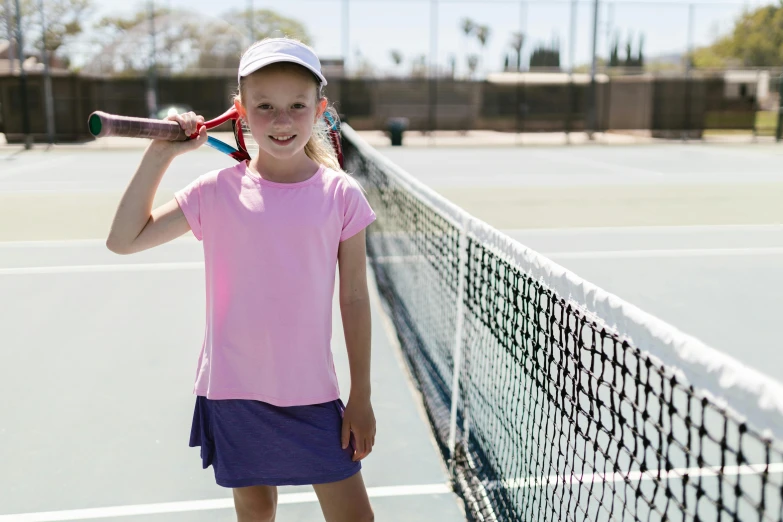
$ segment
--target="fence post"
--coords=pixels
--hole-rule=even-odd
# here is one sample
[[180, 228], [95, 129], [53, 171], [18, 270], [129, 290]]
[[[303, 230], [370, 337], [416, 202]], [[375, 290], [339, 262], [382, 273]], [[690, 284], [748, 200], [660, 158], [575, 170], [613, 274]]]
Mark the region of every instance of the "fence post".
[[596, 131], [597, 123], [596, 82], [595, 78], [597, 65], [597, 41], [599, 17], [599, 0], [593, 0], [593, 25], [592, 40], [591, 65], [588, 113], [588, 136], [591, 141], [593, 139], [593, 135]]
[[438, 46], [438, 0], [430, 0], [430, 5], [431, 9], [430, 16], [430, 63], [429, 86], [429, 111], [430, 143], [434, 143], [434, 133], [437, 129], [438, 81], [438, 62], [437, 58]]
[[783, 136], [783, 73], [780, 74], [778, 87], [779, 97], [779, 103], [777, 124], [776, 133], [776, 142], [780, 142]]
[[44, 71], [43, 78], [44, 82], [46, 122], [47, 136], [49, 145], [53, 145], [55, 141], [54, 104], [49, 58], [50, 54], [46, 48], [47, 43], [46, 38], [46, 21], [44, 0], [39, 0], [39, 6], [41, 18], [42, 34], [42, 48], [41, 53], [44, 66]]
[[23, 32], [21, 22], [21, 12], [19, 0], [16, 0], [16, 20], [17, 48], [20, 71], [19, 81], [20, 89], [20, 98], [22, 113], [22, 123], [24, 139], [24, 147], [27, 151], [32, 148], [33, 140], [30, 130], [30, 118], [29, 114], [27, 76], [24, 66], [24, 57]]
[[685, 112], [685, 120], [681, 137], [684, 142], [690, 138], [692, 120], [692, 100], [691, 91], [692, 87], [691, 83], [691, 79], [693, 63], [693, 48], [694, 26], [694, 3], [688, 4], [688, 46], [686, 62], [685, 81]]

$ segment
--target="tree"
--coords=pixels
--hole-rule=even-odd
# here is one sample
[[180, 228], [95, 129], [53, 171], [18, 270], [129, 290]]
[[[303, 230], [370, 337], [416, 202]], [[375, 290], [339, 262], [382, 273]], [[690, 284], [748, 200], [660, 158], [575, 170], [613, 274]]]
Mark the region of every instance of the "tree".
[[394, 64], [396, 69], [399, 70], [400, 65], [403, 63], [404, 58], [402, 53], [398, 50], [391, 50], [390, 52], [390, 56]]
[[525, 39], [525, 35], [520, 32], [513, 32], [512, 35], [511, 42], [510, 44], [515, 53], [516, 59], [516, 67], [517, 71], [521, 71], [522, 67], [522, 49], [524, 45]]
[[479, 56], [474, 54], [470, 54], [467, 58], [467, 64], [469, 72], [470, 78], [473, 78], [478, 67], [479, 61]]
[[[283, 16], [269, 9], [259, 9], [253, 11], [253, 33], [256, 39], [262, 39], [267, 37], [284, 36], [294, 38], [299, 40], [306, 44], [310, 45], [312, 40], [305, 26], [297, 20]], [[221, 17], [226, 21], [243, 20], [248, 16], [248, 10], [238, 11], [234, 10], [227, 13]]]
[[[154, 23], [150, 25], [150, 11], [143, 7], [129, 16], [106, 16], [98, 22], [91, 33], [92, 41], [100, 51], [85, 67], [86, 71], [122, 74], [137, 74], [150, 67], [151, 41], [151, 29], [154, 24], [157, 49], [167, 51], [156, 53], [156, 68], [174, 73], [190, 73], [195, 71], [236, 69], [242, 52], [250, 43], [247, 32], [240, 30], [230, 21], [248, 16], [246, 11], [229, 11], [221, 18], [204, 18], [194, 13], [182, 11], [172, 12], [162, 8], [155, 8]], [[310, 44], [310, 38], [303, 24], [295, 20], [277, 14], [267, 9], [253, 11], [254, 35], [259, 39], [271, 36], [289, 36]]]
[[[474, 32], [476, 27], [476, 23], [472, 19], [468, 18], [463, 18], [460, 23], [460, 27], [465, 37], [465, 49], [466, 57], [470, 52], [470, 37]], [[473, 75], [469, 72], [470, 76]]]
[[644, 61], [643, 49], [644, 43], [644, 36], [642, 33], [639, 39], [638, 50], [636, 54], [633, 53], [632, 44], [632, 35], [630, 35], [626, 43], [625, 50], [626, 56], [624, 60], [621, 60], [619, 54], [619, 35], [615, 35], [612, 46], [609, 59], [608, 67], [644, 67]]
[[102, 18], [95, 24], [90, 32], [90, 41], [98, 51], [94, 57], [85, 64], [83, 71], [131, 75], [135, 75], [150, 68], [152, 30], [154, 25], [154, 35], [157, 49], [167, 48], [166, 53], [156, 53], [155, 66], [164, 70], [181, 70], [199, 56], [193, 52], [186, 52], [191, 46], [195, 35], [199, 33], [197, 25], [192, 18], [175, 16], [167, 9], [157, 6], [151, 14], [147, 6], [141, 6], [137, 11], [125, 16], [108, 15]]
[[731, 33], [720, 38], [712, 45], [696, 50], [692, 58], [695, 67], [723, 67], [735, 64], [740, 66], [753, 67], [764, 67], [779, 66], [783, 61], [783, 5], [783, 1], [776, 5], [769, 5], [746, 11], [738, 18]]
[[560, 57], [559, 42], [556, 38], [551, 45], [551, 47], [541, 44], [535, 49], [531, 55], [530, 62], [530, 67], [555, 67], [560, 68]]
[[615, 34], [609, 61], [609, 67], [617, 67], [621, 65], [619, 54], [619, 35]]
[[461, 22], [461, 26], [462, 30], [467, 40], [476, 28], [475, 22], [472, 19], [468, 18], [464, 18]]
[[485, 58], [485, 49], [491, 34], [491, 31], [489, 27], [485, 25], [481, 25], [476, 27], [475, 31], [475, 35], [480, 45], [481, 49], [481, 58], [482, 66], [486, 69]]
[[[67, 45], [83, 32], [84, 28], [81, 21], [90, 16], [94, 9], [92, 0], [44, 0], [44, 10], [47, 28], [45, 38], [46, 50], [53, 55], [57, 55], [67, 61]], [[43, 47], [43, 33], [41, 23], [40, 0], [20, 0], [21, 27], [24, 35], [25, 51], [29, 53], [34, 49], [40, 51]], [[16, 15], [12, 2], [2, 1], [0, 5], [0, 18], [10, 19]], [[6, 13], [5, 9], [10, 6], [12, 13]]]

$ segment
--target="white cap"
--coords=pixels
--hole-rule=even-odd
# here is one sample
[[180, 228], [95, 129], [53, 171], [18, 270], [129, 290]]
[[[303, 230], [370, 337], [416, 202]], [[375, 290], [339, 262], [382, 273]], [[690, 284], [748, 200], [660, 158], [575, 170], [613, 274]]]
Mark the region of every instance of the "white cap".
[[263, 40], [255, 43], [241, 56], [238, 72], [238, 80], [270, 64], [281, 62], [289, 62], [298, 64], [310, 70], [320, 81], [321, 87], [326, 86], [327, 82], [321, 71], [320, 61], [312, 49], [305, 44], [285, 38], [273, 38]]

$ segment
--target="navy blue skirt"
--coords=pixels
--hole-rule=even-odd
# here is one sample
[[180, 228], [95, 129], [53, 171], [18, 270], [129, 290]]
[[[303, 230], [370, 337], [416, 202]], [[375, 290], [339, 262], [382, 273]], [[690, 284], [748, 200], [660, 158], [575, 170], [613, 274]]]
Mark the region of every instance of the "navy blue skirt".
[[261, 485], [279, 486], [286, 485], [308, 485], [340, 481], [353, 475], [361, 469], [361, 462], [352, 462], [353, 444], [343, 451], [340, 441], [344, 404], [339, 400], [314, 405], [287, 407], [277, 407], [263, 402], [251, 400], [211, 400], [199, 395], [196, 401], [189, 443], [190, 447], [200, 446], [203, 470], [212, 465], [217, 485], [233, 488]]

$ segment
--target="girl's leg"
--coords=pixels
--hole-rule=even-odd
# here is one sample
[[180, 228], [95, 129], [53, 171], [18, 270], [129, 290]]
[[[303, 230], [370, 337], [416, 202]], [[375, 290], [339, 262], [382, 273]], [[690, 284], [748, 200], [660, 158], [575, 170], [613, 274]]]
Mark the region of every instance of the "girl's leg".
[[277, 501], [278, 495], [276, 486], [252, 486], [250, 487], [234, 488], [233, 493], [238, 522], [274, 522], [276, 513]]
[[329, 483], [312, 485], [319, 500], [326, 522], [373, 522], [374, 514], [366, 491], [361, 472], [357, 473], [345, 480]]

